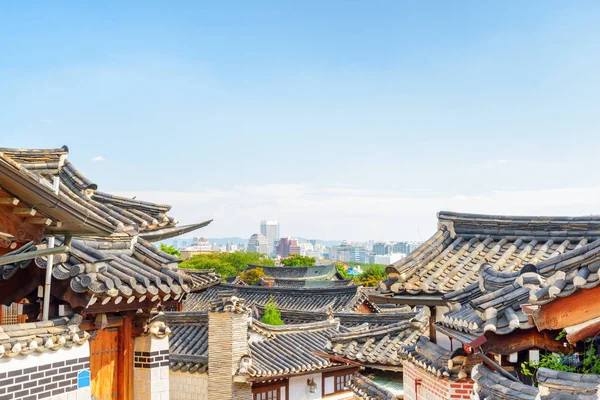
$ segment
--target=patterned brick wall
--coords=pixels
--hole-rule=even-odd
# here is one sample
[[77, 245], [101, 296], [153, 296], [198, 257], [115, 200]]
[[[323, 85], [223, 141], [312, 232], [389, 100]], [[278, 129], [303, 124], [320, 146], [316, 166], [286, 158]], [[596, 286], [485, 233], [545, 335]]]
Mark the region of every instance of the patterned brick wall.
[[[441, 400], [470, 399], [470, 396], [473, 391], [473, 381], [469, 380], [454, 381], [450, 381], [446, 379], [440, 379], [435, 377], [429, 373], [407, 361], [403, 361], [403, 378], [404, 400]], [[418, 395], [415, 392], [415, 380], [420, 378], [421, 382], [417, 387]]]
[[168, 338], [159, 339], [149, 334], [148, 336], [136, 337], [134, 348], [134, 400], [169, 400], [170, 397], [169, 392], [170, 388], [169, 381], [169, 351]]
[[[89, 370], [89, 357], [74, 359], [20, 369], [0, 373], [0, 400], [34, 400], [50, 398], [68, 393], [78, 391], [78, 386], [82, 386], [80, 373], [85, 370]], [[18, 360], [12, 360], [14, 367], [19, 365]], [[85, 383], [89, 387], [89, 372], [87, 375], [88, 379]], [[89, 389], [87, 391], [87, 397], [89, 400]], [[85, 398], [82, 394], [81, 399]]]
[[169, 366], [169, 350], [162, 350], [160, 351], [147, 352], [137, 351], [134, 354], [134, 368], [153, 368]]

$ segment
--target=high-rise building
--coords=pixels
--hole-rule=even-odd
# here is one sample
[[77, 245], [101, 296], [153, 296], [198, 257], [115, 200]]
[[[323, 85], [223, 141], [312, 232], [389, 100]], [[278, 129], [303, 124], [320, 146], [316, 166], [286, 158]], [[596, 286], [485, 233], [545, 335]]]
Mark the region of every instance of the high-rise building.
[[297, 240], [292, 238], [280, 238], [277, 248], [277, 255], [278, 255], [284, 258], [290, 255], [295, 254], [301, 254], [301, 248], [298, 244]]
[[392, 252], [392, 247], [390, 244], [383, 242], [378, 242], [373, 245], [373, 252], [377, 255], [383, 255], [388, 254]]
[[274, 243], [280, 239], [280, 231], [279, 222], [275, 220], [262, 220], [260, 226], [260, 230], [261, 234], [267, 238], [268, 246], [268, 250], [269, 254], [273, 252], [275, 248]]
[[250, 238], [248, 244], [247, 251], [252, 252], [264, 254], [269, 254], [268, 244], [267, 239], [264, 235], [260, 234], [253, 234]]

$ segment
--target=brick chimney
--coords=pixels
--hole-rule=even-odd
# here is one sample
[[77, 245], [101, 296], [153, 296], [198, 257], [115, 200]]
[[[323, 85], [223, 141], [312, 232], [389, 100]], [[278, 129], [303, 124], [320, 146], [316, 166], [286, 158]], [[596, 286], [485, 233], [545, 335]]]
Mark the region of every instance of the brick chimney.
[[239, 400], [252, 400], [252, 389], [250, 384], [233, 381], [241, 361], [248, 353], [248, 325], [251, 311], [243, 305], [244, 301], [233, 295], [228, 295], [214, 301], [208, 314], [209, 332], [208, 341], [209, 345], [208, 368], [208, 400], [234, 399]]

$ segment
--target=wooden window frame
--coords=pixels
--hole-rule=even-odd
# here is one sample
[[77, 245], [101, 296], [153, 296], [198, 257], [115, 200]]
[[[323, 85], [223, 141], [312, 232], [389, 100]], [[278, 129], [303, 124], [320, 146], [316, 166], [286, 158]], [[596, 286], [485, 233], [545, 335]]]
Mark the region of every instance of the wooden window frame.
[[[287, 380], [273, 383], [261, 384], [257, 384], [253, 385], [252, 390], [252, 400], [256, 400], [258, 394], [262, 394], [267, 392], [283, 388], [285, 389], [285, 400], [289, 400], [289, 381]], [[282, 400], [281, 396], [279, 393], [277, 400]]]
[[[337, 385], [336, 378], [340, 377], [344, 377], [349, 375], [352, 376], [358, 371], [358, 368], [353, 367], [355, 368], [351, 368], [333, 371], [325, 372], [322, 373], [322, 378], [321, 382], [322, 390], [322, 397], [332, 396], [336, 395], [350, 391], [350, 390], [347, 386], [342, 390], [337, 390]], [[331, 393], [325, 394], [325, 379], [330, 377], [334, 377], [334, 391]], [[344, 382], [346, 385], [349, 379]]]

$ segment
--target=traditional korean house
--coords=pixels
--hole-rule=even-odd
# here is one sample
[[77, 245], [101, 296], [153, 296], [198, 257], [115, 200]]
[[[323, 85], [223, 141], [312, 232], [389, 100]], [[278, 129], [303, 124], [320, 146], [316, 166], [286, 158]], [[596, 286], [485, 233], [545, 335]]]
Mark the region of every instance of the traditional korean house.
[[229, 293], [236, 292], [240, 298], [244, 298], [246, 306], [251, 307], [256, 306], [264, 306], [272, 299], [280, 309], [315, 311], [326, 311], [330, 308], [335, 312], [362, 313], [375, 313], [380, 312], [377, 306], [369, 300], [368, 296], [363, 293], [362, 287], [357, 285], [331, 288], [299, 288], [277, 287], [251, 286], [221, 283], [210, 287], [206, 290], [189, 293], [183, 301], [183, 311], [197, 311], [208, 310], [211, 306], [211, 302], [223, 292]]
[[344, 279], [339, 273], [335, 264], [330, 264], [326, 265], [287, 267], [278, 267], [250, 265], [246, 268], [244, 272], [258, 268], [262, 268], [266, 276], [260, 280], [258, 284], [264, 286], [275, 286], [300, 288], [304, 287], [308, 288], [313, 287], [335, 287], [352, 285], [352, 281]]
[[[412, 399], [422, 396], [433, 396], [431, 391], [445, 386], [443, 398], [462, 395], [468, 396], [473, 383], [465, 373], [481, 354], [459, 354], [463, 351], [482, 350], [484, 358], [488, 352], [508, 357], [516, 363], [529, 354], [514, 354], [522, 350], [543, 348], [554, 351], [565, 351], [564, 346], [554, 340], [555, 332], [526, 331], [534, 325], [519, 305], [527, 298], [536, 278], [528, 275], [536, 265], [543, 267], [576, 254], [591, 246], [599, 236], [600, 217], [511, 217], [439, 212], [438, 217], [438, 231], [408, 257], [386, 268], [387, 279], [380, 284], [379, 293], [370, 297], [372, 301], [399, 304], [428, 304], [434, 308], [429, 339], [413, 349], [406, 348], [404, 352], [404, 387], [414, 389], [405, 391], [405, 398]], [[463, 371], [457, 377], [465, 382], [453, 382], [452, 366], [456, 365], [453, 355], [462, 357]], [[434, 379], [431, 390], [421, 384], [428, 379]], [[452, 389], [461, 390], [455, 394]]]
[[98, 186], [87, 179], [67, 160], [68, 148], [49, 150], [0, 149], [0, 229], [4, 254], [0, 258], [0, 302], [6, 306], [18, 302], [22, 311], [10, 325], [4, 319], [0, 331], [0, 398], [13, 399], [90, 399], [131, 399], [168, 398], [168, 329], [161, 320], [150, 320], [150, 312], [170, 299], [181, 300], [183, 295], [199, 284], [194, 278], [178, 270], [178, 259], [160, 251], [148, 241], [194, 230], [210, 222], [176, 228], [177, 221], [168, 215], [169, 206], [120, 197], [98, 191]]
[[358, 368], [355, 364], [332, 360], [324, 353], [331, 336], [351, 330], [342, 325], [331, 313], [323, 320], [279, 326], [267, 325], [253, 318], [250, 309], [243, 300], [229, 293], [224, 293], [211, 301], [209, 310], [197, 312], [167, 313], [166, 318], [173, 332], [170, 343], [171, 399], [211, 399], [285, 400], [322, 399], [353, 399], [347, 384]]
[[[517, 274], [502, 274], [484, 270], [481, 288], [451, 294], [447, 296], [453, 303], [454, 311], [447, 313], [438, 328], [459, 339], [468, 346], [478, 345], [482, 352], [494, 354], [497, 364], [484, 360], [485, 364], [478, 367], [473, 376], [477, 384], [475, 388], [476, 395], [492, 399], [511, 398], [535, 398], [538, 394], [538, 390], [530, 386], [520, 389], [521, 381], [531, 381], [520, 373], [520, 363], [528, 360], [527, 356], [540, 350], [554, 353], [573, 352], [581, 354], [564, 359], [584, 358], [585, 351], [597, 345], [593, 340], [600, 330], [598, 323], [600, 314], [596, 306], [597, 288], [600, 283], [597, 272], [600, 258], [600, 240], [596, 240], [566, 253], [552, 257], [534, 266], [530, 265], [524, 268]], [[596, 398], [600, 376], [562, 372], [541, 368], [536, 372], [540, 396], [572, 396], [564, 398]], [[557, 340], [562, 329], [565, 334], [564, 340]], [[522, 394], [518, 397], [513, 392], [517, 389]], [[505, 371], [514, 371], [512, 376]]]

